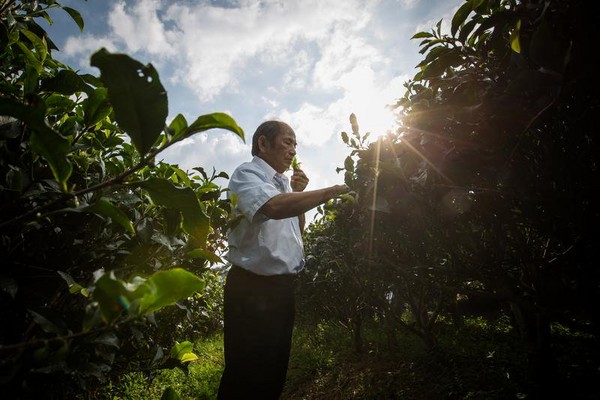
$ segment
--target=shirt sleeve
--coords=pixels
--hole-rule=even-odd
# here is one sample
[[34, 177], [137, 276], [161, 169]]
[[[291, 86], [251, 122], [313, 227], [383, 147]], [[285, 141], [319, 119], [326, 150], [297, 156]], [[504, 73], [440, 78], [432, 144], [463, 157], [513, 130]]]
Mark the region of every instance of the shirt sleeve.
[[252, 221], [261, 207], [269, 200], [276, 195], [280, 194], [279, 190], [275, 187], [273, 183], [268, 181], [262, 172], [249, 167], [240, 167], [232, 174], [229, 185], [230, 192], [235, 195], [237, 199], [237, 209], [250, 221]]

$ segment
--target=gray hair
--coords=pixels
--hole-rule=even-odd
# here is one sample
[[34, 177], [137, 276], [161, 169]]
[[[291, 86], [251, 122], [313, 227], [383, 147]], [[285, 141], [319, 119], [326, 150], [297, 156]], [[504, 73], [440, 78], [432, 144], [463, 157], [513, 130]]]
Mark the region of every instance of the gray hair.
[[281, 121], [274, 120], [270, 120], [264, 122], [259, 125], [254, 134], [252, 140], [252, 149], [251, 153], [254, 157], [259, 154], [258, 140], [260, 136], [265, 136], [270, 143], [273, 144], [275, 139], [278, 135], [287, 131], [294, 132], [292, 128], [286, 123]]

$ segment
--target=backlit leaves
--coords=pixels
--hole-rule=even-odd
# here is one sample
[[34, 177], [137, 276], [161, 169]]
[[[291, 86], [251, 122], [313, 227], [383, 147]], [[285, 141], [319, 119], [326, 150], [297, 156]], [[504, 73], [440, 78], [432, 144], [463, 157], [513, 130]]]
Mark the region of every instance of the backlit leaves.
[[159, 79], [158, 74], [151, 64], [144, 65], [124, 54], [111, 54], [106, 49], [102, 49], [92, 55], [91, 60], [92, 66], [98, 67], [101, 72], [101, 78], [107, 87], [110, 100], [114, 109], [116, 120], [129, 136], [140, 154], [145, 156], [156, 141], [165, 126], [165, 121], [168, 114], [168, 105], [167, 94]]

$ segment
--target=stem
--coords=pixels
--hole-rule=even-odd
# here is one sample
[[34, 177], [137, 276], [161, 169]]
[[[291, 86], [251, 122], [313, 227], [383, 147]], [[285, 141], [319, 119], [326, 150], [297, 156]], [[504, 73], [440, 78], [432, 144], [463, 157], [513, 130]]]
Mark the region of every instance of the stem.
[[17, 0], [9, 0], [5, 5], [0, 8], [0, 16], [1, 16], [8, 11], [15, 2]]
[[130, 316], [117, 323], [110, 325], [105, 325], [105, 326], [87, 331], [83, 331], [67, 335], [52, 337], [53, 338], [38, 339], [7, 345], [0, 345], [0, 353], [7, 351], [25, 349], [34, 346], [56, 342], [62, 342], [78, 338], [80, 338], [97, 334], [114, 329], [114, 330], [118, 330], [121, 325], [128, 323], [140, 317]]
[[153, 152], [150, 157], [143, 158], [136, 166], [108, 180], [73, 193], [66, 193], [57, 199], [43, 205], [34, 208], [16, 217], [4, 222], [0, 223], [0, 228], [4, 228], [4, 227], [20, 221], [38, 213], [49, 209], [67, 200], [92, 192], [120, 183], [127, 177], [137, 171], [144, 167], [148, 164], [148, 160], [152, 159], [158, 152]]

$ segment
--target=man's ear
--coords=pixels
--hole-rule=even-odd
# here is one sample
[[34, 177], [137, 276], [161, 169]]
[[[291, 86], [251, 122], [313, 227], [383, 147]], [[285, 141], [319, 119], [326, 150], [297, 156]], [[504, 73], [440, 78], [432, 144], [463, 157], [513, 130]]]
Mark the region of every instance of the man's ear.
[[267, 140], [266, 136], [262, 135], [258, 137], [258, 147], [259, 153], [263, 153], [267, 151], [268, 140]]

